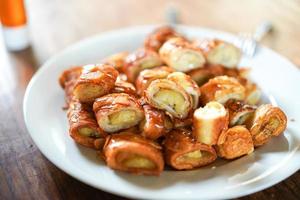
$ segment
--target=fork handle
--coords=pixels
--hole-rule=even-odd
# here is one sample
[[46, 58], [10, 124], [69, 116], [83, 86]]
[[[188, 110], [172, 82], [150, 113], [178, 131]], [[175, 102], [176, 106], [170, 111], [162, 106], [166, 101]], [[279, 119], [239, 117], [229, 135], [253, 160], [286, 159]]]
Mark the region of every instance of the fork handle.
[[266, 21], [262, 23], [257, 27], [257, 29], [255, 31], [254, 36], [253, 34], [254, 39], [258, 42], [267, 34], [273, 29], [273, 25], [270, 23], [272, 22]]

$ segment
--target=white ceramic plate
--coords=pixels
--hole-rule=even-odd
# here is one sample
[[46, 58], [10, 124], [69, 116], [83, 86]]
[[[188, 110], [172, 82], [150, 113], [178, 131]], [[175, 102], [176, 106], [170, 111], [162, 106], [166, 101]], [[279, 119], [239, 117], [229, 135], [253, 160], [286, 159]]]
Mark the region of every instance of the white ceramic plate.
[[[32, 79], [26, 91], [24, 102], [24, 117], [29, 132], [35, 143], [44, 155], [53, 163], [67, 173], [85, 183], [105, 191], [133, 198], [156, 199], [221, 199], [238, 197], [262, 190], [281, 181], [300, 169], [300, 154], [299, 150], [300, 140], [300, 74], [298, 69], [285, 58], [266, 48], [261, 48], [253, 59], [243, 58], [241, 66], [252, 66], [252, 78], [263, 90], [265, 100], [279, 105], [285, 112], [289, 118], [288, 127], [284, 134], [274, 139], [266, 145], [258, 149], [252, 154], [230, 162], [219, 160], [215, 163], [207, 167], [191, 171], [165, 171], [158, 177], [136, 176], [111, 170], [97, 157], [94, 151], [75, 144], [68, 134], [68, 125], [65, 111], [61, 110], [64, 103], [64, 93], [57, 81], [59, 74], [68, 67], [74, 65], [94, 63], [111, 54], [121, 51], [131, 51], [141, 46], [146, 35], [153, 30], [154, 26], [142, 26], [104, 33], [71, 46], [45, 63]], [[192, 38], [215, 37], [231, 41], [236, 38], [232, 35], [222, 32], [199, 28], [180, 26], [179, 30]]]

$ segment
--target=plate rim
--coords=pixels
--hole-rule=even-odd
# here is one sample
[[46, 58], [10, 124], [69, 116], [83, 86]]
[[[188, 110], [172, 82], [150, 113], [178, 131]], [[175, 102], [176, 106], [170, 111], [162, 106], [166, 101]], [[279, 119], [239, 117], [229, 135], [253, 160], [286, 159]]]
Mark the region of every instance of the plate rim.
[[[32, 131], [32, 127], [29, 122], [27, 117], [28, 113], [27, 108], [28, 100], [30, 92], [37, 79], [43, 71], [47, 70], [51, 65], [54, 61], [61, 57], [65, 54], [73, 49], [79, 48], [80, 46], [97, 39], [111, 34], [115, 35], [125, 31], [131, 31], [137, 29], [149, 29], [161, 26], [160, 24], [155, 24], [153, 25], [148, 25], [130, 26], [125, 28], [121, 28], [107, 31], [96, 34], [77, 41], [63, 49], [46, 60], [39, 68], [32, 77], [28, 85], [27, 85], [23, 100], [23, 115], [27, 131], [30, 136], [39, 150], [50, 162], [63, 171], [72, 177], [88, 185], [101, 190], [114, 194], [121, 196], [132, 198], [136, 198], [151, 199], [144, 196], [129, 192], [125, 193], [111, 187], [103, 187], [103, 185], [99, 186], [92, 182], [90, 182], [84, 178], [79, 176], [66, 168], [46, 151], [46, 150], [42, 148], [38, 140], [33, 136]], [[286, 170], [285, 176], [279, 178], [274, 181], [263, 184], [254, 188], [250, 188], [247, 190], [239, 191], [232, 194], [224, 195], [222, 197], [217, 197], [217, 199], [231, 198], [236, 198], [247, 195], [252, 194], [256, 192], [261, 191], [274, 185], [286, 179], [292, 175], [300, 169], [300, 162], [298, 165], [294, 163], [294, 165], [289, 165], [289, 170]], [[210, 28], [194, 26], [182, 25], [175, 26], [184, 29], [189, 28], [200, 31], [211, 31], [219, 34], [226, 35], [230, 37], [237, 37], [232, 34], [227, 32], [214, 29]], [[287, 62], [292, 66], [298, 70], [295, 64], [285, 57], [278, 53], [273, 50], [261, 45], [261, 48], [269, 51], [279, 56]], [[170, 199], [165, 196], [163, 197], [158, 197], [161, 199]], [[197, 197], [193, 197], [189, 199], [200, 199]]]

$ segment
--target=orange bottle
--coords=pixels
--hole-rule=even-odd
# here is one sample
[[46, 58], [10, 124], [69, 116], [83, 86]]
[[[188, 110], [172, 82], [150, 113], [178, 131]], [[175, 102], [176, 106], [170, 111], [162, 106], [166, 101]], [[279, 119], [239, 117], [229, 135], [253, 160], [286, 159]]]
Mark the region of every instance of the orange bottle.
[[29, 41], [26, 22], [27, 22], [24, 4], [24, 0], [0, 0], [0, 20], [2, 24], [3, 34], [6, 45], [8, 49], [8, 50], [15, 51], [21, 50], [27, 48], [29, 45]]

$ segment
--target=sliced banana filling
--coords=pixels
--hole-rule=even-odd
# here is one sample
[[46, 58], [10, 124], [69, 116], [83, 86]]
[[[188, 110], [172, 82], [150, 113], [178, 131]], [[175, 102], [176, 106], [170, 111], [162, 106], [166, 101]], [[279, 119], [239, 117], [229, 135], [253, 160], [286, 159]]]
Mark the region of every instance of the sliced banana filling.
[[91, 128], [87, 127], [82, 127], [84, 128], [80, 128], [78, 131], [79, 134], [86, 137], [96, 137], [96, 138], [100, 137], [100, 134], [98, 132]]
[[161, 107], [166, 108], [168, 108], [165, 110], [170, 110], [170, 109], [177, 113], [181, 114], [185, 113], [188, 108], [185, 105], [185, 100], [183, 96], [180, 93], [173, 90], [167, 89], [161, 89], [156, 93], [154, 95], [154, 99]]
[[140, 65], [142, 69], [146, 69], [156, 67], [161, 65], [161, 61], [155, 58], [150, 58], [152, 57], [145, 59], [143, 61], [142, 60]]
[[74, 88], [74, 95], [81, 101], [87, 99], [93, 99], [102, 95], [103, 93], [102, 87], [99, 85], [97, 85], [88, 83], [86, 84], [81, 84]]
[[223, 65], [227, 67], [233, 67], [237, 66], [241, 56], [240, 50], [234, 46], [230, 44], [229, 44], [224, 43], [219, 45], [215, 48], [209, 53], [207, 58], [209, 63], [214, 64], [219, 64]]
[[199, 161], [202, 157], [202, 152], [200, 150], [196, 150], [196, 151], [189, 152], [182, 155], [176, 158], [176, 161], [178, 164], [183, 163], [192, 163], [196, 162], [195, 163], [199, 162]]
[[142, 113], [138, 113], [136, 110], [132, 109], [122, 109], [117, 112], [115, 112], [102, 119], [99, 121], [98, 122], [101, 128], [106, 132], [112, 133], [113, 132], [120, 131], [118, 130], [129, 128], [139, 123], [142, 119]]
[[205, 64], [205, 59], [203, 55], [201, 53], [191, 50], [185, 49], [187, 50], [179, 50], [173, 51], [170, 57], [170, 66], [179, 71], [185, 72], [193, 69], [199, 67], [203, 66], [204, 62]]
[[123, 163], [126, 167], [131, 168], [138, 168], [151, 169], [155, 169], [156, 167], [155, 163], [153, 162], [149, 159], [139, 155], [133, 155], [123, 161]]
[[233, 118], [230, 122], [231, 127], [232, 126], [237, 125], [241, 125], [245, 124], [245, 123], [253, 114], [253, 112], [245, 112], [241, 113]]
[[273, 131], [274, 133], [279, 126], [280, 126], [280, 122], [278, 118], [274, 117], [270, 118], [268, 123], [264, 126], [262, 126], [260, 130], [261, 130], [267, 135], [271, 135], [269, 136], [273, 135]]
[[174, 72], [170, 74], [169, 74], [167, 78], [175, 82], [179, 85], [181, 85], [186, 92], [192, 97], [192, 104], [194, 109], [198, 106], [200, 91], [198, 86], [196, 82], [193, 81], [191, 77], [181, 72]]
[[125, 110], [125, 109], [118, 112], [114, 113], [110, 115], [109, 116], [110, 124], [113, 125], [122, 125], [131, 124], [135, 122], [136, 118], [137, 118], [136, 113], [134, 110]]

